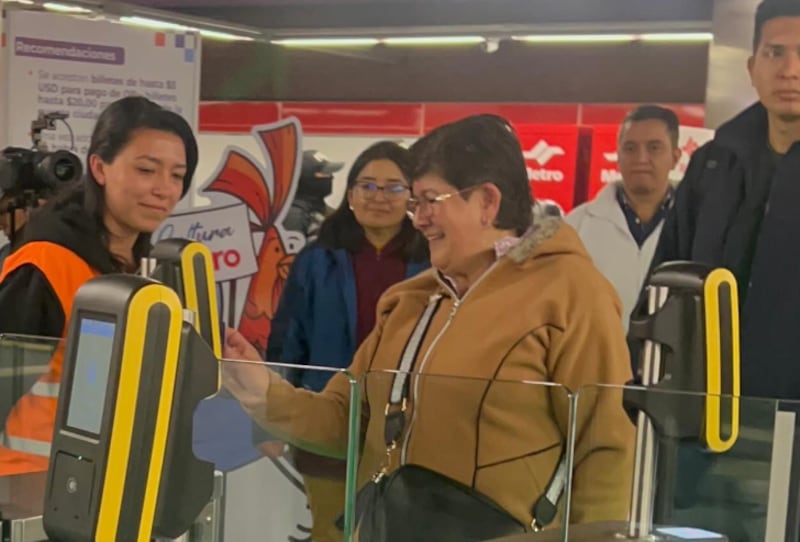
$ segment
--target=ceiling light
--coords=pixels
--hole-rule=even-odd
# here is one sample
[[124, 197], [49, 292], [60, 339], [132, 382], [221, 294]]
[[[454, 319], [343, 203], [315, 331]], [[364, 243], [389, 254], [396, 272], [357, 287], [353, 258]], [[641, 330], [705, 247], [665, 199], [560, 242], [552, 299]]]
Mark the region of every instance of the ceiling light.
[[119, 18], [119, 21], [125, 24], [158, 30], [162, 30], [182, 32], [196, 32], [205, 38], [229, 41], [254, 41], [254, 38], [231, 33], [212, 30], [208, 30], [184, 25], [167, 21], [136, 16], [124, 16]]
[[224, 32], [200, 29], [199, 32], [202, 36], [206, 38], [219, 40], [226, 41], [254, 41], [254, 37], [245, 36]]
[[7, 4], [14, 3], [26, 5], [33, 5], [35, 1], [31, 0], [4, 0], [0, 3], [5, 3]]
[[539, 35], [514, 36], [512, 39], [531, 43], [590, 43], [613, 42], [625, 42], [634, 40], [637, 37], [633, 34], [543, 34]]
[[640, 35], [639, 38], [643, 41], [683, 42], [705, 41], [708, 42], [713, 40], [713, 34], [708, 32], [698, 32], [692, 33], [686, 32], [688, 33], [648, 33]]
[[93, 12], [89, 9], [75, 5], [47, 2], [42, 5], [47, 10], [64, 13], [91, 13]]
[[123, 16], [118, 19], [119, 21], [125, 24], [160, 30], [189, 31], [193, 31], [197, 29], [190, 27], [183, 25], [166, 21], [159, 20], [136, 16]]
[[713, 34], [705, 32], [681, 32], [677, 33], [610, 34], [544, 34], [520, 36], [515, 36], [511, 39], [531, 43], [555, 43], [559, 44], [572, 43], [621, 43], [639, 41], [666, 42], [686, 42], [709, 41], [713, 40]]
[[291, 47], [327, 47], [350, 46], [371, 46], [379, 43], [379, 39], [369, 38], [291, 38], [270, 41], [273, 44]]
[[428, 37], [420, 36], [413, 36], [411, 37], [391, 37], [382, 39], [381, 42], [387, 45], [457, 45], [478, 44], [483, 43], [487, 40], [481, 36], [432, 36]]

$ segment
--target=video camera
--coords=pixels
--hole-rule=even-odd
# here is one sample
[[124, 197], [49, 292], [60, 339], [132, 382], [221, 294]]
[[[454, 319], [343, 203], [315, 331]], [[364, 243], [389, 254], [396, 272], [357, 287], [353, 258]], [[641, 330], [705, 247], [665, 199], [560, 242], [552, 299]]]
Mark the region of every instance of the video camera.
[[18, 209], [36, 205], [34, 202], [54, 191], [62, 184], [81, 179], [83, 168], [80, 159], [73, 153], [65, 150], [49, 151], [41, 136], [42, 130], [54, 130], [56, 121], [64, 121], [70, 115], [59, 112], [40, 112], [38, 118], [31, 123], [32, 149], [17, 147], [8, 147], [0, 153], [0, 195], [23, 200], [14, 204]]

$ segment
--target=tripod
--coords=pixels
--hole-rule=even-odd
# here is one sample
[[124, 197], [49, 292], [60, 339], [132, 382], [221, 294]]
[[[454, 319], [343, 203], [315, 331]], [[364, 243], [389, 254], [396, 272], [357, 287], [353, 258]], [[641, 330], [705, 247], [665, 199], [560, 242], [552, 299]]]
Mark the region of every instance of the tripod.
[[18, 241], [19, 231], [24, 225], [24, 223], [18, 226], [17, 222], [16, 211], [21, 209], [27, 215], [39, 206], [42, 195], [35, 191], [25, 191], [18, 195], [12, 196], [4, 207], [1, 212], [9, 213], [9, 231], [8, 238], [9, 244], [12, 250], [15, 248]]

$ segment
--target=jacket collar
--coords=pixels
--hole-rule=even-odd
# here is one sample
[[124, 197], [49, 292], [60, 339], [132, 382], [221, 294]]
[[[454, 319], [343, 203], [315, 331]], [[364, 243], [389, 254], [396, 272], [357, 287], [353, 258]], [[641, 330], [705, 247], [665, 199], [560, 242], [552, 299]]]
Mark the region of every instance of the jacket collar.
[[588, 205], [589, 210], [594, 214], [600, 214], [616, 207], [618, 207], [617, 200], [617, 194], [622, 186], [622, 181], [616, 181], [605, 185], [592, 201]]
[[617, 193], [621, 186], [621, 182], [615, 182], [606, 185], [587, 206], [587, 213], [593, 217], [606, 219], [626, 231], [628, 228], [623, 211], [620, 207], [617, 197]]
[[541, 244], [554, 236], [563, 223], [563, 220], [559, 217], [547, 217], [535, 221], [534, 223], [515, 246], [507, 252], [507, 257], [513, 262], [519, 264], [530, 258]]
[[718, 144], [732, 151], [740, 156], [749, 157], [758, 156], [763, 150], [766, 144], [768, 136], [768, 128], [767, 111], [760, 102], [756, 102], [733, 118], [722, 125], [717, 129], [714, 140]]

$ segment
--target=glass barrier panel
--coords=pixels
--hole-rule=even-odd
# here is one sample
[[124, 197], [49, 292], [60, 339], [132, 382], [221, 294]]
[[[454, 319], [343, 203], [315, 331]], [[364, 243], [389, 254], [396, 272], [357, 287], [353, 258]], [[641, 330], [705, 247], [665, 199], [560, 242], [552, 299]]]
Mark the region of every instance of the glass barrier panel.
[[23, 395], [28, 392], [47, 371], [54, 352], [63, 341], [60, 339], [29, 336], [1, 334], [0, 339], [0, 421], [1, 428], [11, 408], [19, 399]]
[[[275, 542], [321, 540], [344, 541], [350, 538], [352, 518], [355, 472], [361, 403], [358, 381], [343, 371], [332, 368], [223, 360], [221, 364], [222, 387], [219, 393], [201, 403], [195, 413], [193, 450], [196, 456], [214, 463], [216, 469], [224, 474], [223, 540]], [[328, 384], [327, 392], [319, 393], [310, 390], [322, 390]]]
[[[597, 495], [611, 476], [627, 479], [628, 488], [628, 516], [616, 525], [570, 526], [570, 540], [614, 540], [613, 534], [635, 535], [642, 539], [649, 534], [659, 535], [665, 540], [693, 539], [748, 542], [799, 540], [797, 532], [787, 538], [788, 529], [796, 529], [800, 512], [796, 467], [792, 463], [796, 447], [796, 412], [800, 412], [800, 404], [774, 400], [660, 391], [639, 387], [590, 386], [579, 390], [576, 397], [576, 416], [578, 427], [582, 418], [598, 415], [599, 406], [613, 404], [628, 411], [628, 421], [623, 424], [607, 424], [602, 432], [577, 433], [575, 459], [578, 466], [583, 459], [582, 438], [591, 444], [610, 437], [625, 445], [629, 453], [623, 462], [605, 461], [588, 481]], [[571, 508], [580, 505], [576, 497], [581, 483], [576, 477]], [[599, 522], [617, 518], [597, 518]], [[637, 422], [643, 430], [636, 430]]]
[[[563, 387], [550, 383], [494, 380], [389, 371], [367, 373], [362, 380], [363, 413], [357, 502], [368, 501], [368, 495], [383, 495], [359, 511], [356, 541], [368, 541], [376, 523], [384, 522], [387, 530], [399, 530], [407, 540], [494, 540], [531, 530], [535, 505], [553, 515], [537, 514], [547, 533], [560, 540], [570, 484], [572, 395]], [[408, 493], [392, 488], [408, 488]]]
[[[34, 393], [57, 399], [60, 390], [58, 385], [47, 382], [46, 375], [54, 355], [58, 352], [63, 352], [63, 339], [4, 334], [0, 336], [0, 521], [22, 520], [41, 515], [44, 500], [47, 460], [50, 446], [19, 437], [13, 430], [9, 433], [6, 426], [10, 416], [15, 416], [11, 425], [29, 427], [30, 410], [15, 408], [24, 395]], [[14, 446], [13, 450], [6, 446]]]

